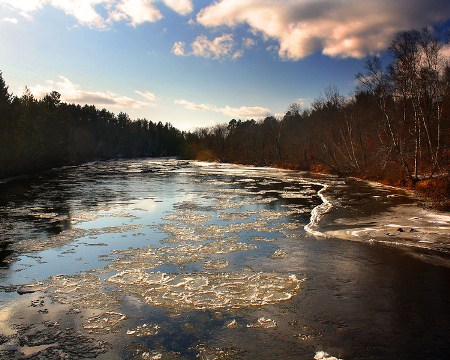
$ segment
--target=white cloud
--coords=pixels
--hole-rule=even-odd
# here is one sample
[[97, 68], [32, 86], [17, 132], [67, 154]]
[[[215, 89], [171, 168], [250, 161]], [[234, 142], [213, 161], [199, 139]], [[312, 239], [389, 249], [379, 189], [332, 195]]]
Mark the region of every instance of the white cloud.
[[156, 8], [153, 0], [120, 0], [116, 5], [114, 9], [110, 14], [110, 19], [114, 21], [128, 21], [131, 25], [136, 26], [146, 22], [154, 22], [158, 21], [162, 19], [162, 15], [158, 9]]
[[182, 99], [178, 99], [174, 101], [176, 105], [177, 104], [180, 105], [189, 110], [196, 111], [217, 111], [217, 107], [213, 105], [205, 104], [196, 104], [187, 100]]
[[250, 38], [244, 38], [242, 43], [244, 48], [251, 48], [256, 45], [256, 41], [254, 39]]
[[231, 59], [235, 59], [243, 55], [242, 50], [236, 49], [236, 45], [232, 34], [224, 34], [211, 40], [209, 40], [206, 36], [202, 35], [198, 36], [191, 44], [191, 52], [186, 53], [185, 48], [185, 42], [176, 42], [171, 50], [175, 55], [182, 56], [192, 55], [194, 56], [215, 59], [223, 59], [227, 58]]
[[198, 36], [191, 45], [193, 55], [208, 58], [213, 58], [215, 59], [223, 57], [228, 57], [232, 56], [231, 52], [232, 52], [234, 45], [233, 34], [225, 34], [210, 40], [206, 36], [202, 35]]
[[110, 1], [108, 0], [49, 0], [48, 3], [54, 7], [59, 9], [68, 15], [75, 17], [81, 24], [96, 28], [105, 28], [106, 26], [105, 21], [97, 12], [95, 8], [96, 5], [107, 3]]
[[151, 102], [155, 102], [159, 99], [158, 98], [154, 93], [148, 91], [146, 92], [136, 91], [134, 92]]
[[303, 98], [299, 98], [295, 100], [294, 99], [294, 103], [299, 104], [297, 105], [301, 106], [305, 104], [305, 99]]
[[184, 51], [185, 44], [184, 42], [178, 41], [177, 43], [176, 41], [172, 48], [172, 51], [175, 55], [180, 56], [185, 56], [185, 49]]
[[59, 81], [47, 80], [44, 85], [38, 84], [29, 88], [30, 90], [35, 97], [40, 98], [52, 91], [60, 92], [62, 101], [70, 103], [85, 104], [94, 105], [100, 107], [111, 107], [123, 110], [126, 108], [134, 108], [155, 107], [157, 104], [157, 98], [152, 92], [146, 92], [134, 91], [138, 94], [144, 97], [148, 101], [141, 101], [109, 91], [90, 91], [82, 90], [80, 85], [74, 83], [64, 76], [59, 76]]
[[27, 12], [32, 12], [38, 10], [44, 6], [44, 4], [48, 3], [48, 0], [0, 0], [0, 4], [8, 6], [11, 8], [14, 8], [22, 12], [29, 13]]
[[18, 19], [17, 18], [5, 17], [4, 19], [3, 17], [0, 21], [3, 22], [14, 24], [17, 24], [18, 23]]
[[219, 107], [215, 105], [209, 104], [197, 104], [183, 99], [175, 100], [175, 104], [182, 105], [185, 109], [193, 111], [208, 111], [220, 113], [227, 116], [234, 118], [245, 119], [259, 119], [263, 118], [267, 116], [271, 113], [270, 109], [254, 106], [242, 106], [237, 108], [228, 106], [223, 107]]
[[192, 12], [193, 8], [193, 5], [191, 0], [164, 0], [164, 3], [169, 7], [181, 15], [187, 15]]
[[[147, 22], [155, 22], [161, 20], [163, 16], [156, 5], [159, 0], [0, 0], [0, 4], [18, 12], [23, 16], [30, 19], [35, 12], [41, 9], [45, 6], [52, 6], [75, 18], [80, 24], [94, 28], [101, 29], [107, 28], [113, 22], [126, 22], [133, 26], [137, 26]], [[186, 15], [193, 11], [192, 0], [163, 0], [166, 5], [181, 15]]]
[[197, 17], [199, 23], [208, 27], [228, 26], [233, 27], [240, 24], [247, 24], [254, 34], [260, 33], [265, 39], [275, 39], [279, 44], [278, 54], [282, 58], [296, 60], [318, 51], [333, 57], [354, 57], [359, 58], [371, 53], [379, 52], [388, 46], [395, 33], [413, 28], [420, 28], [448, 19], [450, 12], [450, 2], [437, 0], [368, 0], [364, 1], [358, 0], [286, 0], [282, 1], [264, 0], [219, 0], [201, 10]]
[[11, 9], [18, 10], [21, 15], [29, 19], [31, 19], [33, 13], [41, 9], [45, 6], [48, 5], [61, 10], [68, 15], [75, 17], [79, 23], [96, 28], [105, 28], [106, 24], [105, 20], [98, 13], [94, 7], [98, 5], [109, 5], [114, 0], [0, 0], [0, 5], [5, 5]]

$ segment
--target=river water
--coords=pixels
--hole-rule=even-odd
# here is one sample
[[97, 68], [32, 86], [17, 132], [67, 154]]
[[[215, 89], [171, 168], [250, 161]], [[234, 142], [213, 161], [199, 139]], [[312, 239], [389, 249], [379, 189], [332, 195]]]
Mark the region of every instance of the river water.
[[122, 359], [447, 359], [450, 355], [450, 217], [417, 207], [415, 197], [400, 190], [362, 181], [272, 169], [192, 162], [169, 159], [146, 159], [100, 162], [54, 170], [32, 178], [13, 179], [0, 184], [0, 357], [7, 359], [75, 359], [79, 358]]

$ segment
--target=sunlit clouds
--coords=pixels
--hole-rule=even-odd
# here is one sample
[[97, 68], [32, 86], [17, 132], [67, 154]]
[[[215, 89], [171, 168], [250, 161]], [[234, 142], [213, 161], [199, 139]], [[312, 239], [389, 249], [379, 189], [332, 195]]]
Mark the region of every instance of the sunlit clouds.
[[369, 0], [365, 1], [355, 0], [325, 0], [321, 1], [311, 0], [289, 0], [276, 2], [271, 0], [221, 0], [201, 10], [197, 16], [197, 21], [206, 27], [226, 26], [232, 28], [242, 24], [261, 34], [263, 38], [276, 40], [279, 44], [278, 53], [281, 59], [298, 60], [318, 51], [332, 57], [350, 57], [361, 58], [368, 54], [384, 50], [397, 32], [425, 26], [447, 19], [450, 9], [450, 3], [437, 0], [424, 1], [414, 0]]
[[[171, 50], [177, 56], [190, 55], [214, 59], [235, 59], [243, 56], [243, 51], [235, 48], [234, 40], [238, 26], [245, 27], [250, 34], [259, 36], [263, 41], [274, 41], [278, 55], [281, 59], [298, 60], [317, 52], [332, 57], [344, 58], [348, 57], [359, 58], [384, 50], [397, 32], [431, 25], [446, 20], [450, 11], [450, 2], [438, 0], [365, 0], [287, 0], [283, 1], [263, 0], [221, 0], [204, 5], [194, 16], [195, 21], [185, 19], [185, 23], [195, 24], [203, 26], [205, 32], [220, 27], [228, 27], [230, 32], [219, 36], [207, 34], [197, 35], [190, 43], [190, 49], [186, 50], [186, 41], [176, 41]], [[123, 22], [133, 26], [157, 22], [164, 18], [162, 8], [168, 8], [185, 17], [194, 11], [193, 0], [29, 0], [25, 1], [11, 0], [0, 0], [0, 5], [16, 10], [22, 15], [29, 18], [37, 11], [46, 6], [53, 7], [76, 19], [79, 24], [98, 29], [108, 29], [114, 22]], [[249, 37], [242, 42], [242, 49], [254, 46], [255, 40]], [[17, 22], [15, 17], [5, 17], [2, 21]], [[267, 49], [274, 50], [274, 44], [268, 44]]]
[[198, 36], [192, 43], [190, 46], [190, 51], [186, 52], [185, 48], [186, 44], [183, 42], [176, 42], [171, 51], [178, 56], [186, 56], [190, 55], [213, 59], [236, 59], [241, 56], [242, 56], [243, 52], [237, 48], [232, 34], [224, 34], [210, 40], [206, 36], [202, 35]]
[[38, 10], [43, 7], [43, 5], [49, 2], [49, 0], [28, 0], [24, 1], [16, 0], [0, 0], [0, 4], [2, 4], [7, 5], [20, 11], [24, 13], [27, 13], [32, 12]]
[[14, 24], [18, 24], [18, 20], [17, 18], [9, 17], [3, 17], [5, 18], [1, 18], [0, 21], [1, 22], [9, 23]]
[[197, 104], [193, 102], [183, 99], [179, 99], [175, 100], [175, 104], [183, 106], [185, 109], [193, 111], [208, 111], [220, 113], [227, 116], [231, 118], [248, 119], [260, 119], [270, 115], [271, 110], [263, 107], [253, 106], [229, 107], [231, 106], [220, 107], [210, 104]]
[[[110, 24], [116, 22], [124, 22], [134, 26], [149, 22], [157, 22], [163, 18], [159, 6], [160, 1], [152, 0], [28, 0], [24, 1], [16, 0], [0, 0], [0, 4], [19, 11], [21, 15], [27, 18], [31, 18], [33, 13], [41, 9], [45, 6], [51, 6], [62, 11], [76, 19], [82, 25], [99, 29], [107, 29]], [[192, 0], [164, 0], [163, 3], [169, 8], [182, 15], [188, 15], [192, 10]]]
[[51, 80], [47, 80], [44, 85], [38, 84], [30, 87], [30, 91], [35, 97], [40, 98], [53, 91], [58, 91], [61, 95], [61, 100], [65, 102], [78, 104], [82, 105], [86, 104], [93, 105], [100, 107], [111, 107], [119, 109], [130, 108], [138, 108], [153, 107], [157, 106], [157, 96], [150, 92], [134, 91], [146, 101], [136, 99], [109, 91], [91, 91], [83, 90], [79, 84], [76, 84], [64, 76], [60, 76], [57, 81]]
[[181, 15], [187, 15], [191, 13], [193, 9], [193, 5], [191, 0], [164, 0], [164, 3], [173, 10]]
[[146, 22], [154, 22], [158, 21], [162, 18], [162, 14], [160, 12], [151, 1], [141, 0], [124, 0], [117, 3], [115, 7], [112, 7], [112, 10], [110, 14], [110, 19], [117, 21], [124, 21], [131, 24], [131, 25], [136, 26]]

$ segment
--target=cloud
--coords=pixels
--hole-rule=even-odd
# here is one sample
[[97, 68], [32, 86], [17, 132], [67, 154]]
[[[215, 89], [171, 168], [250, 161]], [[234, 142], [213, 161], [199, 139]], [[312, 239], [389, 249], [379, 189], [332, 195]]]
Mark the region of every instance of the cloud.
[[177, 43], [176, 41], [172, 48], [172, 51], [175, 55], [180, 56], [186, 56], [185, 49], [184, 50], [185, 44], [186, 43], [179, 41]]
[[295, 102], [292, 103], [298, 104], [300, 106], [304, 105], [306, 100], [303, 98], [299, 98], [293, 101]]
[[134, 92], [144, 97], [147, 101], [141, 101], [109, 91], [88, 91], [82, 90], [80, 85], [74, 83], [64, 76], [59, 76], [59, 81], [47, 80], [45, 85], [38, 84], [29, 88], [30, 90], [35, 97], [40, 98], [52, 91], [58, 91], [61, 95], [61, 100], [68, 103], [87, 104], [102, 107], [107, 106], [121, 109], [128, 108], [136, 108], [153, 107], [157, 106], [157, 98], [152, 92], [144, 92], [136, 91]]
[[48, 3], [54, 7], [60, 9], [66, 14], [75, 17], [81, 24], [96, 28], [106, 28], [105, 20], [96, 12], [95, 6], [109, 1], [107, 0], [49, 0]]
[[44, 4], [48, 3], [48, 0], [28, 0], [24, 1], [16, 0], [0, 0], [0, 4], [6, 5], [10, 7], [26, 13], [36, 11], [40, 9], [44, 6]]
[[[126, 22], [133, 26], [137, 26], [147, 22], [156, 22], [162, 19], [163, 16], [156, 5], [159, 0], [0, 0], [0, 4], [18, 12], [25, 17], [31, 20], [32, 14], [46, 6], [51, 6], [64, 12], [64, 13], [73, 17], [81, 24], [92, 28], [101, 29], [106, 29], [112, 22]], [[190, 13], [193, 8], [191, 0], [164, 0], [164, 4], [181, 15], [186, 15]]]
[[129, 23], [133, 26], [136, 26], [146, 22], [154, 22], [159, 21], [163, 17], [159, 10], [155, 6], [153, 0], [122, 0], [117, 3], [115, 7], [110, 14], [110, 19], [114, 21], [125, 21]]
[[17, 24], [18, 23], [18, 19], [17, 18], [5, 17], [0, 20], [0, 22], [4, 22], [13, 24]]
[[191, 45], [193, 55], [208, 58], [212, 58], [217, 59], [223, 57], [231, 57], [234, 46], [234, 40], [232, 34], [225, 34], [210, 40], [206, 36], [202, 35], [198, 36], [195, 40]]
[[197, 22], [207, 27], [227, 26], [232, 27], [242, 24], [248, 25], [253, 33], [259, 33], [265, 40], [272, 39], [279, 43], [278, 54], [282, 59], [298, 60], [318, 51], [332, 57], [351, 57], [360, 58], [370, 53], [376, 53], [386, 48], [397, 32], [431, 25], [447, 20], [450, 14], [450, 2], [437, 0], [365, 0], [287, 0], [283, 1], [263, 0], [219, 0], [201, 10], [197, 16]]
[[224, 34], [210, 40], [204, 35], [199, 36], [191, 43], [191, 52], [186, 53], [185, 48], [185, 43], [180, 41], [175, 43], [172, 49], [173, 53], [178, 56], [186, 56], [190, 55], [212, 59], [235, 59], [243, 55], [243, 51], [239, 49], [236, 49], [236, 45], [232, 34]]
[[153, 93], [152, 92], [148, 92], [134, 91], [134, 92], [143, 97], [149, 101], [152, 102], [156, 102], [158, 100], [157, 96]]
[[164, 3], [170, 8], [181, 15], [187, 15], [192, 12], [193, 8], [193, 5], [191, 0], [164, 0]]
[[175, 104], [182, 105], [185, 109], [193, 111], [208, 111], [220, 113], [227, 116], [234, 118], [245, 119], [259, 119], [263, 118], [267, 116], [271, 113], [270, 109], [254, 106], [243, 106], [236, 108], [228, 106], [223, 107], [219, 107], [215, 105], [207, 104], [197, 104], [183, 99], [175, 100]]
[[242, 42], [242, 45], [243, 47], [248, 49], [251, 48], [256, 45], [256, 41], [254, 39], [250, 38], [244, 38]]

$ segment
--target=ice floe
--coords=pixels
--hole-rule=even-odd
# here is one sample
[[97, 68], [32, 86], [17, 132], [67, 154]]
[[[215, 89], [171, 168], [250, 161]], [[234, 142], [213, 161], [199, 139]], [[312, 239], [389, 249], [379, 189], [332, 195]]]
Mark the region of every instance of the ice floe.
[[301, 282], [294, 274], [289, 276], [269, 273], [234, 272], [217, 274], [207, 273], [180, 274], [150, 273], [139, 270], [122, 271], [110, 277], [108, 281], [118, 286], [126, 293], [141, 297], [148, 304], [166, 307], [184, 309], [214, 309], [225, 308], [229, 309], [250, 306], [261, 306], [291, 299], [299, 291]]

